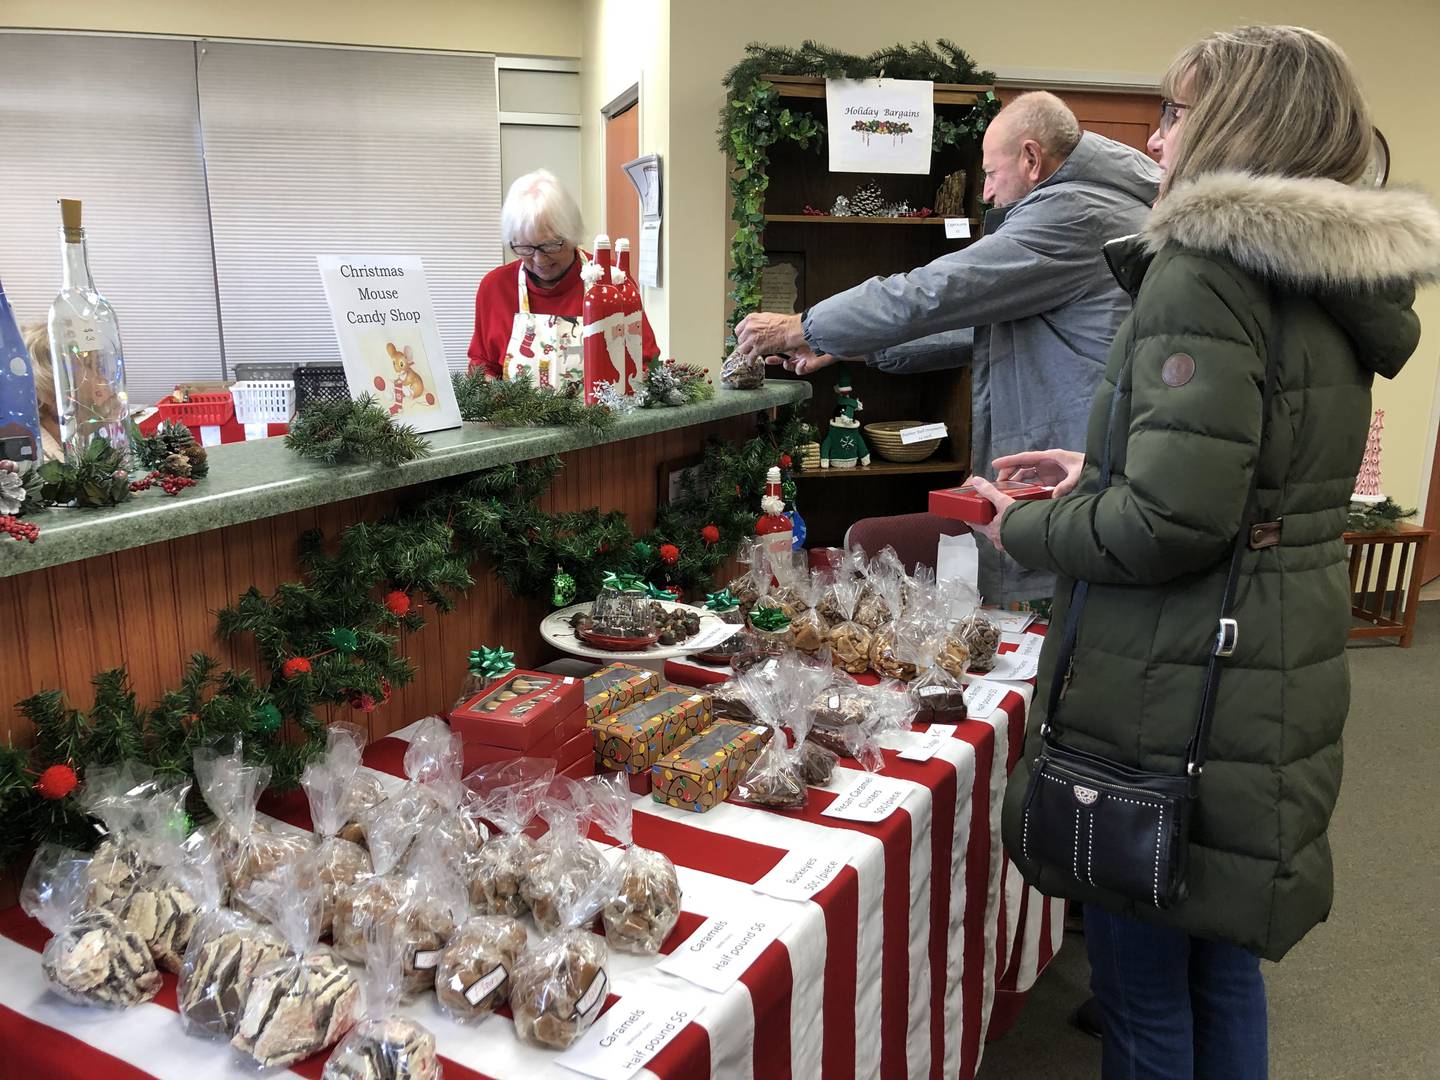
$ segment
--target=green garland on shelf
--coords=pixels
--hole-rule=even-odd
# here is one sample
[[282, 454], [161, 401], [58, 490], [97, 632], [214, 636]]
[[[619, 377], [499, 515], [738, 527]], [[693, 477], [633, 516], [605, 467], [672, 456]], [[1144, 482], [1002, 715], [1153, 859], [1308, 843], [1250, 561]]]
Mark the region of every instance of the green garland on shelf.
[[[731, 240], [730, 298], [733, 304], [728, 326], [727, 346], [733, 347], [733, 326], [760, 306], [760, 280], [768, 261], [763, 242], [765, 194], [768, 188], [769, 148], [777, 143], [792, 143], [803, 149], [821, 149], [826, 127], [807, 112], [782, 106], [779, 92], [762, 76], [781, 75], [863, 78], [881, 76], [966, 84], [992, 84], [994, 73], [978, 68], [966, 52], [944, 38], [932, 45], [927, 42], [892, 45], [865, 56], [850, 54], [806, 40], [798, 49], [752, 43], [746, 47], [746, 56], [722, 80], [727, 93], [718, 133], [720, 148], [731, 159], [730, 189], [735, 230]], [[935, 149], [978, 140], [1000, 105], [989, 91], [958, 122], [936, 115], [934, 130]]]
[[334, 402], [317, 401], [306, 405], [291, 423], [284, 442], [287, 447], [301, 456], [329, 464], [367, 463], [394, 466], [429, 455], [429, 443], [410, 426], [398, 424], [373, 396], [366, 394], [357, 399]]
[[400, 632], [417, 632], [426, 622], [422, 604], [446, 613], [473, 583], [471, 567], [485, 558], [515, 596], [549, 601], [557, 572], [573, 575], [582, 598], [595, 595], [606, 571], [631, 573], [694, 593], [713, 587], [713, 575], [751, 533], [767, 469], [813, 438], [812, 428], [787, 408], [776, 421], [761, 417], [757, 436], [738, 447], [714, 439], [675, 501], [659, 510], [656, 527], [637, 538], [622, 513], [592, 509], [548, 514], [537, 505], [563, 464], [556, 457], [493, 468], [453, 482], [378, 521], [352, 524], [331, 543], [317, 531], [300, 540], [301, 579], [281, 584], [269, 596], [252, 587], [218, 615], [220, 637], [253, 640], [265, 677], [220, 667], [206, 655], [194, 654], [181, 684], [148, 710], [138, 705], [122, 667], [97, 674], [95, 704], [86, 714], [68, 706], [58, 690], [41, 691], [18, 705], [35, 729], [35, 743], [28, 749], [0, 745], [0, 866], [45, 840], [90, 848], [99, 838], [76, 799], [88, 769], [134, 757], [175, 778], [191, 775], [193, 750], [231, 736], [241, 736], [247, 759], [272, 766], [272, 787], [283, 790], [297, 784], [305, 763], [324, 746], [324, 724], [316, 707], [344, 705], [367, 712], [414, 678], [414, 667], [397, 650]]
[[453, 384], [462, 419], [471, 422], [489, 422], [504, 426], [556, 425], [570, 427], [583, 427], [599, 434], [614, 422], [613, 412], [601, 405], [586, 405], [581, 398], [579, 384], [570, 384], [559, 390], [536, 384], [528, 371], [522, 370], [509, 379], [491, 378], [478, 368], [468, 373], [453, 375]]
[[1349, 507], [1346, 530], [1352, 532], [1373, 532], [1394, 531], [1401, 521], [1412, 517], [1418, 512], [1417, 508], [1406, 509], [1387, 496], [1382, 503], [1371, 505], [1352, 502]]

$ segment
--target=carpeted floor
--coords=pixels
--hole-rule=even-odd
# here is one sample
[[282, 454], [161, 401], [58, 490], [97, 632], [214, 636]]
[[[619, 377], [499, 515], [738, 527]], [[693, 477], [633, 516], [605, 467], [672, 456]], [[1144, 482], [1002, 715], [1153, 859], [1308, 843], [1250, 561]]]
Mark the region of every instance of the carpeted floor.
[[[1421, 603], [1414, 647], [1403, 651], [1390, 642], [1356, 642], [1351, 645], [1352, 705], [1346, 728], [1345, 777], [1330, 834], [1335, 866], [1335, 903], [1329, 920], [1311, 932], [1280, 965], [1265, 964], [1270, 1010], [1271, 1080], [1429, 1080], [1440, 1075], [1440, 939], [1435, 920], [1440, 901], [1440, 787], [1433, 770], [1440, 757], [1440, 602]], [[1083, 937], [1070, 934], [1061, 953], [1037, 985], [1017, 1025], [1003, 1040], [986, 1047], [979, 1080], [1086, 1078], [1099, 1076], [1099, 1044], [1068, 1025], [1068, 1015], [1089, 993]]]

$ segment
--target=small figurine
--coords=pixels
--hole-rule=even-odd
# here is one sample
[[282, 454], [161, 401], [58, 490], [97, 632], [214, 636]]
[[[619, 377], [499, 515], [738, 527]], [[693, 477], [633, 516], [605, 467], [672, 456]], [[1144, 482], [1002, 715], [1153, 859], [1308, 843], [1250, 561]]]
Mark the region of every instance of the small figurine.
[[849, 378], [842, 376], [837, 383], [835, 412], [820, 450], [820, 468], [850, 468], [856, 465], [868, 466], [871, 460], [869, 450], [859, 430], [860, 424], [854, 414], [863, 409], [862, 403], [855, 397]]

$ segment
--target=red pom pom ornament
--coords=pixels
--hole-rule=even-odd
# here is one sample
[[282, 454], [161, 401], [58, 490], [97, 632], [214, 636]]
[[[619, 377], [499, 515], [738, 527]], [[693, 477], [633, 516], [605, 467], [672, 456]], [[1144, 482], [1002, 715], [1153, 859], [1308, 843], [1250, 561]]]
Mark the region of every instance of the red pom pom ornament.
[[281, 669], [284, 678], [291, 679], [310, 672], [312, 668], [308, 659], [304, 657], [295, 657], [285, 661]]
[[679, 562], [680, 556], [680, 552], [679, 548], [672, 544], [661, 544], [658, 550], [659, 557], [664, 564], [672, 566]]
[[384, 598], [384, 603], [389, 612], [397, 617], [403, 617], [411, 611], [412, 603], [409, 594], [402, 590], [397, 589], [387, 593]]
[[701, 536], [704, 542], [708, 545], [712, 545], [716, 543], [720, 540], [720, 532], [717, 526], [712, 523], [704, 526], [701, 530]]
[[41, 773], [35, 785], [35, 789], [43, 798], [53, 801], [62, 799], [71, 793], [78, 784], [78, 778], [74, 768], [67, 764], [57, 764], [49, 767]]
[[793, 460], [790, 454], [782, 454], [779, 458], [779, 464], [782, 469], [788, 469], [792, 467]]

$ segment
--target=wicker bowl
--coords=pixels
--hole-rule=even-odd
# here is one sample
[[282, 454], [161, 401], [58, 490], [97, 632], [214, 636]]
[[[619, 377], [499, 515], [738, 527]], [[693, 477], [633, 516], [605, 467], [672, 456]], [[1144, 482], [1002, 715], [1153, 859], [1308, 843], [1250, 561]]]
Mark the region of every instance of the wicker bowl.
[[867, 423], [863, 428], [865, 439], [876, 455], [885, 460], [898, 463], [916, 463], [931, 457], [942, 441], [944, 437], [906, 445], [901, 441], [900, 431], [922, 425], [926, 422], [913, 420]]

